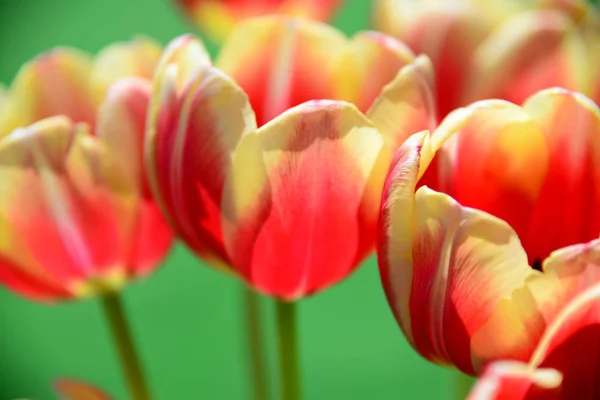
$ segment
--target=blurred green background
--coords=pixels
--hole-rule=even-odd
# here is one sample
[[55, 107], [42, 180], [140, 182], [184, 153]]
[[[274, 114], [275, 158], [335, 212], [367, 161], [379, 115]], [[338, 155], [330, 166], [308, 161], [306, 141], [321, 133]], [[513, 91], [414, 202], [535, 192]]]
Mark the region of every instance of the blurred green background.
[[[240, 309], [240, 284], [235, 279], [205, 267], [179, 244], [174, 249], [163, 268], [150, 278], [129, 287], [125, 294], [125, 300], [154, 394], [156, 399], [247, 399], [249, 391], [244, 331]], [[302, 302], [299, 307], [301, 369], [306, 399], [446, 399], [453, 394], [453, 372], [425, 362], [412, 351], [393, 320], [380, 286], [376, 263], [373, 256], [355, 275], [336, 287]], [[31, 303], [0, 289], [0, 399], [29, 398], [40, 400], [53, 399], [50, 389], [52, 379], [62, 376], [83, 378], [106, 389], [118, 399], [127, 399], [115, 355], [99, 304], [96, 300], [60, 305], [43, 305]], [[0, 0], [0, 81], [9, 84], [22, 64], [40, 52], [59, 45], [73, 46], [93, 52], [114, 41], [127, 40], [138, 34], [150, 35], [164, 44], [176, 36], [193, 30], [168, 0]], [[333, 23], [348, 34], [368, 27], [371, 2], [366, 0], [349, 0]], [[272, 302], [264, 298], [269, 345], [275, 347]], [[271, 353], [269, 361], [270, 374], [276, 376], [275, 353]]]

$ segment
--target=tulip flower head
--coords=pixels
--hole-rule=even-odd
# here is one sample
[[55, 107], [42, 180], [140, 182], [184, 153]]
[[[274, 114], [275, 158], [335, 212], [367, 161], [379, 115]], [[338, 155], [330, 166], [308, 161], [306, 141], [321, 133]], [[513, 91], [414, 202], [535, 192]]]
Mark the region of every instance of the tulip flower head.
[[448, 1], [379, 0], [375, 9], [375, 27], [404, 41], [417, 53], [424, 53], [431, 57], [435, 70], [439, 110], [442, 117], [457, 108], [478, 100], [493, 98], [505, 99], [519, 105], [538, 90], [558, 86], [586, 94], [596, 101], [600, 101], [600, 80], [597, 73], [600, 63], [598, 47], [600, 43], [600, 16], [593, 6], [584, 0], [541, 0], [529, 2], [521, 1], [468, 0]]
[[188, 36], [177, 39], [167, 48], [156, 74], [149, 135], [147, 142], [147, 164], [153, 190], [171, 224], [190, 247], [205, 260], [233, 271], [259, 291], [288, 300], [296, 299], [326, 288], [347, 276], [373, 250], [381, 187], [392, 152], [410, 133], [431, 125], [431, 82], [426, 58], [417, 58], [398, 41], [376, 33], [359, 33], [350, 41], [334, 29], [323, 24], [280, 17], [264, 17], [241, 24], [223, 46], [215, 67], [198, 41]]
[[175, 0], [186, 13], [203, 31], [207, 36], [218, 43], [224, 41], [237, 24], [247, 19], [272, 14], [279, 14], [294, 17], [300, 17], [325, 22], [331, 19], [341, 4], [342, 0], [248, 0], [244, 1], [232, 0]]
[[7, 92], [0, 111], [0, 175], [2, 198], [0, 209], [4, 239], [0, 245], [0, 282], [20, 294], [36, 300], [70, 299], [116, 289], [135, 277], [147, 274], [154, 269], [169, 247], [171, 234], [151, 196], [144, 178], [142, 159], [142, 147], [146, 110], [150, 93], [149, 77], [160, 54], [160, 48], [151, 41], [139, 40], [131, 43], [113, 45], [103, 51], [94, 59], [73, 49], [61, 48], [42, 55], [23, 67]]
[[[582, 359], [564, 356], [577, 353], [581, 341], [598, 345], [597, 339], [587, 339], [598, 323], [587, 297], [595, 295], [600, 269], [600, 218], [595, 209], [599, 199], [600, 112], [595, 104], [583, 95], [562, 89], [549, 89], [533, 95], [522, 107], [503, 101], [479, 102], [450, 114], [433, 133], [422, 132], [414, 135], [400, 148], [390, 170], [383, 193], [378, 240], [379, 262], [383, 285], [391, 308], [401, 328], [414, 348], [427, 359], [437, 363], [453, 365], [468, 374], [478, 374], [489, 361], [514, 360], [530, 363], [533, 369], [553, 368], [563, 374], [562, 390], [568, 398], [589, 398], [597, 358]], [[420, 178], [435, 155], [444, 157], [447, 170], [439, 171], [447, 195], [422, 187], [414, 192]]]

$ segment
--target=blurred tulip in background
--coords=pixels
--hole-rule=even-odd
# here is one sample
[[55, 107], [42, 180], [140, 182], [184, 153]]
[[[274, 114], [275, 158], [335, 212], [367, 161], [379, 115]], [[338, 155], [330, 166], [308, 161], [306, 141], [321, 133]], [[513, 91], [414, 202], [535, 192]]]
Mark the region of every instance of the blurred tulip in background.
[[510, 0], [462, 0], [454, 1], [422, 0], [379, 0], [374, 9], [374, 23], [375, 27], [406, 42], [414, 52], [427, 54], [432, 60], [435, 71], [439, 110], [442, 117], [457, 108], [477, 100], [497, 98], [520, 104], [535, 92], [549, 87], [558, 86], [583, 93], [596, 101], [600, 100], [600, 79], [597, 72], [600, 68], [600, 16], [594, 6], [584, 0], [536, 0], [532, 1]]
[[218, 43], [223, 42], [235, 27], [246, 19], [265, 15], [276, 14], [286, 15], [290, 17], [298, 17], [328, 22], [343, 2], [342, 0], [215, 0], [175, 0], [190, 19], [212, 40]]
[[142, 164], [142, 148], [146, 108], [150, 94], [150, 78], [161, 49], [151, 41], [141, 39], [133, 42], [111, 45], [94, 58], [73, 49], [61, 48], [45, 53], [23, 67], [5, 96], [0, 114], [0, 183], [2, 198], [0, 209], [4, 239], [0, 245], [0, 282], [20, 294], [35, 300], [60, 300], [92, 295], [118, 289], [130, 280], [150, 273], [160, 262], [171, 244], [171, 233], [147, 189]]

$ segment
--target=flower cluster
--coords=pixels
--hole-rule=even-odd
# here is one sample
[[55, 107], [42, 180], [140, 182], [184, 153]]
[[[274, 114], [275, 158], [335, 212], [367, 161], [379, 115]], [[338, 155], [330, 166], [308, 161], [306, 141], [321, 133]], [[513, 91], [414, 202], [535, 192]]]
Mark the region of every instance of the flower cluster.
[[[293, 303], [341, 282], [376, 251], [383, 288], [393, 315], [411, 346], [426, 359], [481, 378], [468, 399], [595, 399], [600, 388], [598, 380], [600, 333], [600, 108], [600, 17], [593, 6], [577, 0], [502, 1], [480, 0], [436, 1], [380, 0], [374, 8], [374, 26], [386, 33], [362, 30], [349, 38], [323, 22], [331, 17], [341, 1], [181, 1], [181, 7], [211, 38], [223, 43], [214, 62], [199, 38], [189, 34], [173, 39], [164, 49], [148, 38], [109, 46], [94, 57], [73, 49], [56, 48], [26, 64], [0, 99], [0, 283], [20, 295], [39, 301], [71, 300], [95, 295], [103, 300], [133, 399], [150, 398], [117, 295], [129, 281], [151, 273], [165, 257], [174, 236], [210, 266], [232, 273], [250, 290], [276, 298], [281, 319], [279, 332], [283, 400], [299, 399], [293, 323]], [[83, 382], [64, 380], [56, 388], [65, 399], [108, 398]]]

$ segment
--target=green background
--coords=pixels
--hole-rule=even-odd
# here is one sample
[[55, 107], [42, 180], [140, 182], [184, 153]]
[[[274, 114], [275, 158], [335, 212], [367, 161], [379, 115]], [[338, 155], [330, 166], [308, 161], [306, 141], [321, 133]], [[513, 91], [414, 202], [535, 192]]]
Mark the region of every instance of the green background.
[[[244, 331], [240, 311], [240, 284], [234, 278], [205, 267], [181, 245], [176, 245], [163, 267], [150, 278], [130, 286], [124, 297], [156, 399], [249, 399]], [[374, 257], [348, 279], [332, 289], [301, 302], [299, 306], [301, 371], [306, 399], [443, 399], [452, 397], [454, 373], [423, 361], [408, 345], [393, 319], [384, 298]], [[55, 377], [70, 376], [86, 379], [106, 389], [118, 399], [127, 399], [116, 359], [98, 302], [94, 300], [58, 305], [34, 304], [0, 289], [0, 400], [26, 397], [39, 400], [52, 399], [50, 384]], [[127, 40], [140, 33], [154, 37], [164, 44], [176, 36], [193, 30], [168, 0], [0, 0], [0, 81], [10, 83], [21, 64], [43, 51], [58, 45], [75, 46], [93, 53], [113, 41]], [[333, 23], [348, 34], [369, 26], [370, 0], [349, 0]], [[263, 299], [268, 314], [265, 319], [270, 347], [274, 347], [273, 303]], [[269, 368], [271, 375], [276, 376], [275, 356], [270, 354]]]

